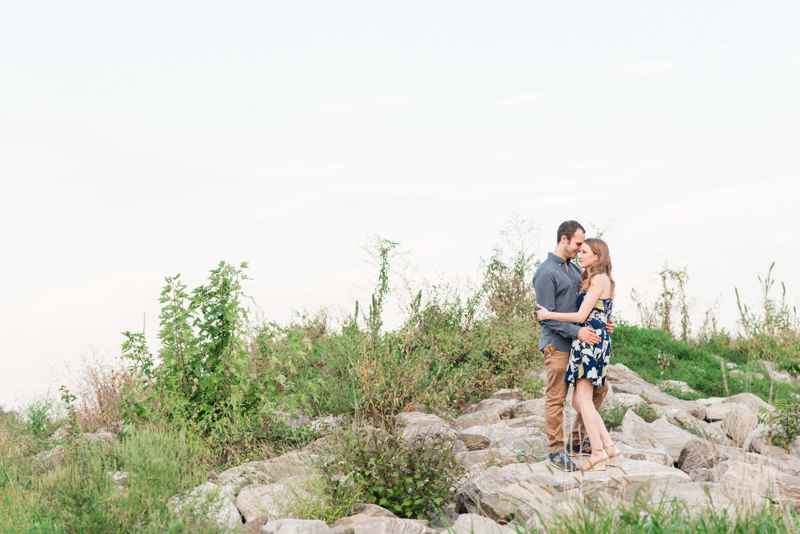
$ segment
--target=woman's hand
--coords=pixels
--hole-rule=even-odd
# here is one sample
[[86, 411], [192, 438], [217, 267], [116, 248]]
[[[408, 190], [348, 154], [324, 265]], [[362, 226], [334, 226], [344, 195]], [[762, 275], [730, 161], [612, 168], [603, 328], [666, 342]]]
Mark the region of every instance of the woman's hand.
[[538, 304], [537, 303], [537, 308], [538, 306], [539, 310], [537, 310], [537, 316], [540, 321], [545, 320], [548, 318], [551, 313], [551, 312], [542, 306]]

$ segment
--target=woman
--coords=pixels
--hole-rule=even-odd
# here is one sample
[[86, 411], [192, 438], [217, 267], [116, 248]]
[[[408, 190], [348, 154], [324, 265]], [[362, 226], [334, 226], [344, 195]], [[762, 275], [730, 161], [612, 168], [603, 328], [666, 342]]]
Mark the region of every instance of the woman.
[[565, 381], [575, 385], [572, 404], [582, 417], [592, 446], [592, 454], [584, 469], [602, 471], [606, 469], [606, 465], [617, 466], [620, 456], [593, 402], [593, 388], [604, 384], [610, 357], [610, 339], [605, 327], [612, 310], [615, 284], [611, 274], [612, 267], [607, 243], [599, 239], [589, 238], [584, 241], [579, 252], [580, 266], [584, 269], [581, 276], [580, 292], [577, 298], [578, 313], [556, 313], [539, 306], [538, 319], [578, 323], [594, 329], [602, 341], [596, 345], [589, 345], [577, 339], [573, 340]]

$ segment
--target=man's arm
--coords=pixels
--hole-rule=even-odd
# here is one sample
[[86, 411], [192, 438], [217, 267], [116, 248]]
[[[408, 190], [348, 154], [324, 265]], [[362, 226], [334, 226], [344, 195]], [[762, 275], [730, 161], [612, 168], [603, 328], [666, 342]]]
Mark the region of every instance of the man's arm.
[[[553, 274], [545, 271], [536, 276], [533, 281], [534, 288], [536, 295], [537, 303], [550, 310], [554, 310], [555, 306], [555, 279]], [[560, 321], [550, 320], [543, 320], [539, 324], [546, 325], [566, 337], [575, 339], [577, 337], [581, 327], [577, 324]]]

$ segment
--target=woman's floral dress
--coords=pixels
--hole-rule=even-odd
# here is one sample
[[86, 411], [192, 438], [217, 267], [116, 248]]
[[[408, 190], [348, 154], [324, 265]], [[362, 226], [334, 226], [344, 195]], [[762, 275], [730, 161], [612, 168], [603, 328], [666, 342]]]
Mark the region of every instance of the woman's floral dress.
[[[613, 307], [613, 298], [598, 300], [582, 326], [592, 328], [601, 339], [600, 343], [596, 345], [589, 345], [577, 339], [573, 340], [566, 376], [564, 382], [575, 384], [578, 379], [586, 378], [590, 380], [595, 387], [603, 386], [607, 372], [607, 367], [610, 361], [610, 339], [606, 326]], [[582, 305], [586, 292], [578, 294], [577, 301], [578, 309]]]

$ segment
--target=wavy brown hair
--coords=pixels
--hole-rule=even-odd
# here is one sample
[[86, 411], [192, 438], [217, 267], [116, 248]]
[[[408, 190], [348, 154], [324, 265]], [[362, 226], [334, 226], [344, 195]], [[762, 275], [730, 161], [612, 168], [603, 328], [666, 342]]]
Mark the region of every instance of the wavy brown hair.
[[590, 249], [594, 253], [598, 255], [598, 260], [595, 264], [584, 270], [581, 276], [581, 283], [580, 290], [584, 291], [588, 290], [592, 279], [599, 274], [606, 274], [609, 278], [611, 285], [611, 296], [614, 297], [615, 283], [612, 274], [612, 265], [608, 246], [603, 240], [596, 238], [587, 238], [584, 242]]

